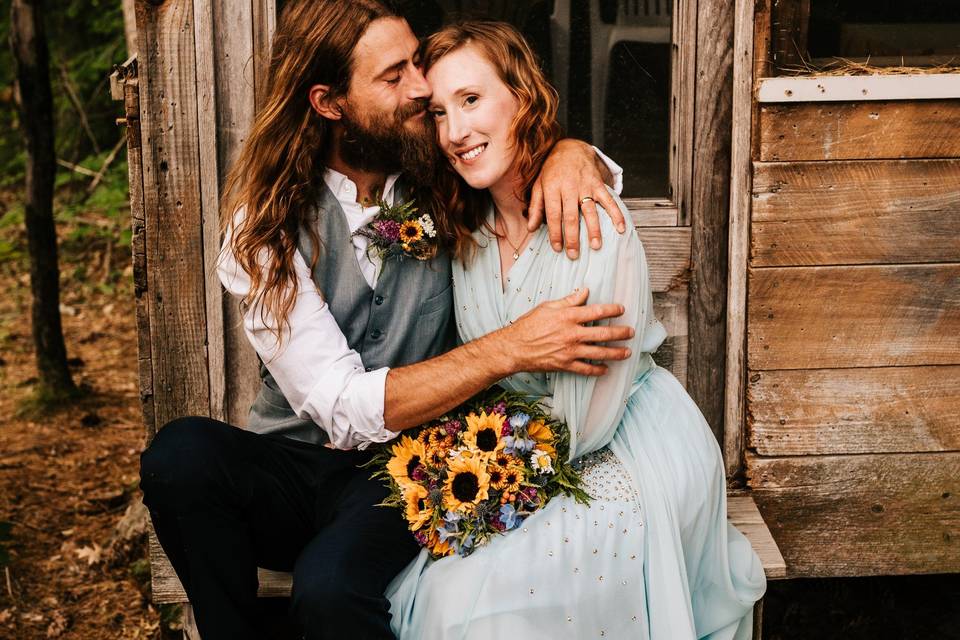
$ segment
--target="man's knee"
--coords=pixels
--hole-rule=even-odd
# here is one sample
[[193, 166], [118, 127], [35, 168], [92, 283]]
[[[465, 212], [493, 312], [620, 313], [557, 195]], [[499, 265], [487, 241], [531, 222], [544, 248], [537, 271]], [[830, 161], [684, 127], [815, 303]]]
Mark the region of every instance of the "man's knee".
[[216, 445], [209, 419], [198, 417], [184, 417], [173, 420], [160, 429], [147, 449], [141, 454], [140, 483], [146, 505], [151, 508], [159, 508], [171, 504], [178, 504], [194, 492], [203, 490], [204, 466], [209, 465], [212, 460], [209, 456]]
[[352, 623], [356, 624], [357, 616], [365, 616], [376, 615], [383, 606], [382, 589], [378, 591], [358, 582], [351, 573], [349, 567], [345, 566], [336, 567], [328, 565], [318, 571], [316, 567], [311, 571], [295, 571], [291, 599], [291, 610], [295, 618], [304, 628], [349, 629]]

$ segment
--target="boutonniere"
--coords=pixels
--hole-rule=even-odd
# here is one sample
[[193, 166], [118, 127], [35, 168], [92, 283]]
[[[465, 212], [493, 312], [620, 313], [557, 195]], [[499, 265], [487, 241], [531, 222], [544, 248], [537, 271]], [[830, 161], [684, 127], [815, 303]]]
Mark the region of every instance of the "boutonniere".
[[394, 249], [419, 260], [427, 260], [435, 256], [437, 251], [436, 231], [433, 219], [426, 213], [418, 215], [418, 210], [413, 200], [397, 205], [391, 206], [378, 196], [377, 201], [380, 211], [369, 224], [357, 230], [355, 234], [367, 237], [370, 241], [368, 251], [374, 251], [382, 258], [389, 252]]

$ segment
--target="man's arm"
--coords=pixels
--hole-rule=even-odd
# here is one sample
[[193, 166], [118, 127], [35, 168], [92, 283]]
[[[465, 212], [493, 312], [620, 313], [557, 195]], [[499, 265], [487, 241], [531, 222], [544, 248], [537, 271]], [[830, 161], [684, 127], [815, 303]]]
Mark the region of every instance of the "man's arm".
[[439, 356], [423, 362], [389, 370], [385, 386], [384, 421], [387, 429], [398, 431], [424, 423], [443, 414], [503, 378], [521, 371], [567, 371], [585, 375], [601, 376], [606, 370], [606, 365], [590, 363], [586, 360], [622, 360], [629, 357], [629, 350], [621, 347], [608, 347], [597, 344], [629, 339], [635, 331], [630, 326], [584, 326], [584, 324], [621, 315], [624, 309], [618, 304], [584, 305], [589, 292], [584, 288], [563, 299], [544, 303], [533, 309], [512, 324]]
[[[539, 176], [532, 189], [528, 212], [528, 227], [532, 232], [542, 224], [545, 213], [551, 245], [555, 251], [560, 251], [565, 242], [568, 257], [575, 260], [579, 254], [579, 231], [581, 210], [592, 248], [599, 249], [602, 241], [596, 204], [601, 205], [621, 234], [626, 230], [626, 222], [620, 209], [606, 188], [608, 184], [617, 192], [622, 185], [622, 169], [594, 147], [575, 139], [563, 139], [557, 143], [546, 160]], [[583, 200], [586, 196], [593, 199]]]

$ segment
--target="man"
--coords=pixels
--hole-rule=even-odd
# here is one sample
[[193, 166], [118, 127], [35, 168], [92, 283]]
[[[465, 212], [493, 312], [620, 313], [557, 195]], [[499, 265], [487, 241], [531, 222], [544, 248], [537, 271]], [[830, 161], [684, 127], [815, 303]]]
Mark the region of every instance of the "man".
[[[384, 587], [418, 550], [399, 513], [376, 507], [387, 491], [358, 466], [368, 459], [365, 447], [446, 412], [503, 377], [519, 371], [570, 371], [599, 376], [605, 369], [595, 361], [624, 359], [626, 349], [600, 344], [629, 338], [630, 327], [583, 326], [622, 313], [618, 305], [586, 305], [585, 290], [539, 307], [506, 328], [466, 345], [454, 347], [449, 259], [443, 249], [429, 262], [396, 255], [372, 256], [366, 238], [357, 234], [379, 211], [372, 204], [380, 193], [390, 203], [402, 202], [417, 189], [408, 182], [429, 181], [435, 157], [433, 131], [424, 109], [431, 92], [416, 62], [418, 42], [402, 16], [380, 0], [301, 0], [288, 2], [275, 30], [269, 94], [228, 183], [227, 227], [219, 273], [226, 288], [243, 301], [245, 330], [261, 359], [262, 388], [251, 410], [248, 431], [198, 416], [176, 420], [162, 428], [142, 458], [142, 488], [159, 539], [187, 591], [203, 640], [267, 637], [256, 591], [256, 567], [294, 571], [291, 611], [306, 638], [391, 638]], [[591, 208], [593, 197], [619, 216], [600, 179], [592, 149], [571, 140], [558, 146], [544, 171], [544, 195], [535, 188], [530, 224], [538, 224], [540, 201], [565, 200], [568, 250], [576, 254], [577, 204]], [[558, 207], [550, 207], [551, 234], [560, 237]]]

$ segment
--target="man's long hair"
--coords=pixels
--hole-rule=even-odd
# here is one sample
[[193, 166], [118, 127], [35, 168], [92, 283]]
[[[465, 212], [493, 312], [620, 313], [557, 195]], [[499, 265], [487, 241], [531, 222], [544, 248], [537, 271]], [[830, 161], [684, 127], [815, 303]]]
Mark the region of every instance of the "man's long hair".
[[256, 117], [246, 143], [227, 177], [221, 211], [221, 230], [232, 237], [231, 248], [238, 264], [249, 276], [252, 284], [243, 305], [260, 304], [261, 315], [268, 313], [276, 320], [272, 325], [279, 342], [298, 293], [294, 264], [301, 228], [310, 233], [315, 249], [309, 265], [313, 270], [319, 258], [320, 239], [314, 224], [307, 224], [322, 185], [322, 172], [332, 125], [312, 108], [308, 98], [310, 87], [317, 84], [329, 85], [332, 99], [348, 93], [355, 46], [373, 20], [400, 15], [388, 0], [287, 0], [274, 35], [268, 74], [267, 97]]

